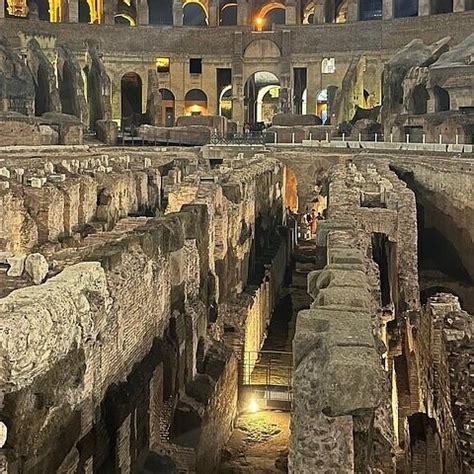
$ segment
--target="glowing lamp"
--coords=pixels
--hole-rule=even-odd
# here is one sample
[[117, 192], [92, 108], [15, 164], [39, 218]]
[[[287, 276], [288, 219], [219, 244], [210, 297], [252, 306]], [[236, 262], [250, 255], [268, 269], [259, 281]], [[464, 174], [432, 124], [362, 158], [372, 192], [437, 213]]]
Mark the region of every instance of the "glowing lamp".
[[261, 31], [264, 24], [264, 19], [260, 17], [258, 17], [255, 19], [255, 23], [256, 25], [258, 30]]

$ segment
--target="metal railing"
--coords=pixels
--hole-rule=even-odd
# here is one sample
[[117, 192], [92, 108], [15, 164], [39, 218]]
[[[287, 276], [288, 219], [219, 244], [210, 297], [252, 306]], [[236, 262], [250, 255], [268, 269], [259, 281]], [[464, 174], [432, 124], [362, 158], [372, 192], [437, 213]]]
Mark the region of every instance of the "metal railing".
[[270, 133], [260, 132], [238, 133], [232, 133], [234, 132], [223, 135], [216, 133], [212, 133], [210, 139], [210, 144], [215, 145], [263, 145], [267, 143], [272, 143], [274, 140], [274, 135]]

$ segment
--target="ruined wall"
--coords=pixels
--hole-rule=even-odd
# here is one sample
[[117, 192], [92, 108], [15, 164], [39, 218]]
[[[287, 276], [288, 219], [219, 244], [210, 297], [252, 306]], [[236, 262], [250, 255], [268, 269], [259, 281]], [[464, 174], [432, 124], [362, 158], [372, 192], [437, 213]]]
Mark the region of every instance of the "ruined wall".
[[[167, 461], [190, 472], [218, 464], [220, 450], [230, 434], [237, 407], [237, 361], [230, 345], [223, 343], [224, 323], [220, 307], [231, 295], [241, 292], [246, 285], [256, 236], [266, 243], [282, 219], [283, 197], [278, 192], [284, 168], [276, 161], [254, 159], [233, 174], [224, 169], [211, 171], [206, 167], [189, 174], [198, 163], [155, 156], [153, 152], [139, 152], [126, 156], [116, 155], [66, 160], [30, 160], [37, 166], [24, 172], [41, 181], [39, 170], [61, 169], [68, 178], [53, 184], [50, 172], [45, 172], [46, 184], [36, 188], [20, 182], [11, 202], [18, 202], [13, 229], [8, 228], [5, 242], [18, 241], [25, 219], [36, 231], [29, 234], [26, 242], [47, 257], [42, 278], [33, 287], [28, 272], [17, 278], [1, 275], [8, 284], [0, 304], [2, 388], [4, 395], [2, 415], [8, 430], [8, 450], [1, 450], [10, 472], [41, 472], [89, 470], [128, 471], [147, 464], [153, 466]], [[197, 192], [174, 209], [180, 179], [199, 182]], [[77, 210], [76, 203], [82, 181], [87, 182], [90, 208]], [[59, 240], [66, 221], [77, 233], [73, 240]], [[82, 233], [74, 225], [81, 217], [87, 216], [86, 228], [96, 230]], [[169, 212], [160, 218], [160, 203], [170, 202]], [[215, 177], [209, 186], [205, 178], [209, 173]]]

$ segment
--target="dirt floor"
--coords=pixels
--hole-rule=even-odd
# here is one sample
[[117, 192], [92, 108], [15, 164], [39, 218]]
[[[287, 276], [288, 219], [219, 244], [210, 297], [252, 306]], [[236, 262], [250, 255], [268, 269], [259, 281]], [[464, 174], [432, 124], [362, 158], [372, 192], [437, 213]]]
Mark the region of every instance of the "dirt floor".
[[258, 474], [287, 472], [287, 454], [290, 414], [286, 412], [272, 411], [261, 411], [256, 413], [243, 414], [237, 420], [235, 429], [223, 454], [221, 465], [217, 473], [224, 474], [253, 473]]

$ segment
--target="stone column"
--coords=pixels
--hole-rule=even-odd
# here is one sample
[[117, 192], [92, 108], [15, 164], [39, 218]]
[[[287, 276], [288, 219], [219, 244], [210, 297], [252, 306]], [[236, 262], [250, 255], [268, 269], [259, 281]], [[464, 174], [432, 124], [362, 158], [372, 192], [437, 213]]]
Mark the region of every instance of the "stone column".
[[431, 11], [430, 4], [430, 0], [418, 0], [418, 15], [421, 16], [426, 16], [430, 14], [430, 9]]
[[248, 25], [248, 3], [244, 0], [237, 0], [237, 25], [242, 26]]
[[347, 21], [349, 22], [354, 21], [358, 21], [359, 19], [359, 1], [357, 0], [348, 0], [348, 14]]
[[466, 0], [453, 0], [453, 12], [462, 12], [466, 10]]
[[235, 77], [235, 75], [233, 79], [232, 90], [232, 120], [237, 123], [237, 132], [240, 133], [242, 132], [242, 128], [245, 121], [244, 112], [244, 93], [242, 81], [242, 77]]
[[209, 1], [208, 6], [208, 26], [213, 27], [214, 27], [218, 26], [219, 22], [219, 18], [218, 3], [217, 5], [215, 1]]
[[386, 20], [393, 19], [394, 15], [394, 0], [383, 0], [383, 19]]
[[102, 23], [108, 25], [114, 25], [115, 21], [115, 3], [111, 0], [104, 0], [104, 7]]
[[295, 25], [296, 23], [297, 12], [295, 3], [292, 1], [288, 1], [286, 6], [285, 17], [285, 24], [288, 25]]
[[139, 0], [138, 4], [136, 5], [138, 6], [137, 17], [138, 25], [148, 25], [149, 23], [149, 9], [147, 0]]
[[0, 0], [0, 18], [4, 18], [5, 16], [5, 4], [6, 0]]
[[183, 4], [181, 0], [174, 0], [173, 7], [173, 25], [176, 26], [183, 26]]
[[69, 0], [68, 3], [68, 12], [67, 16], [68, 18], [68, 22], [74, 23], [78, 23], [79, 19], [78, 0]]

